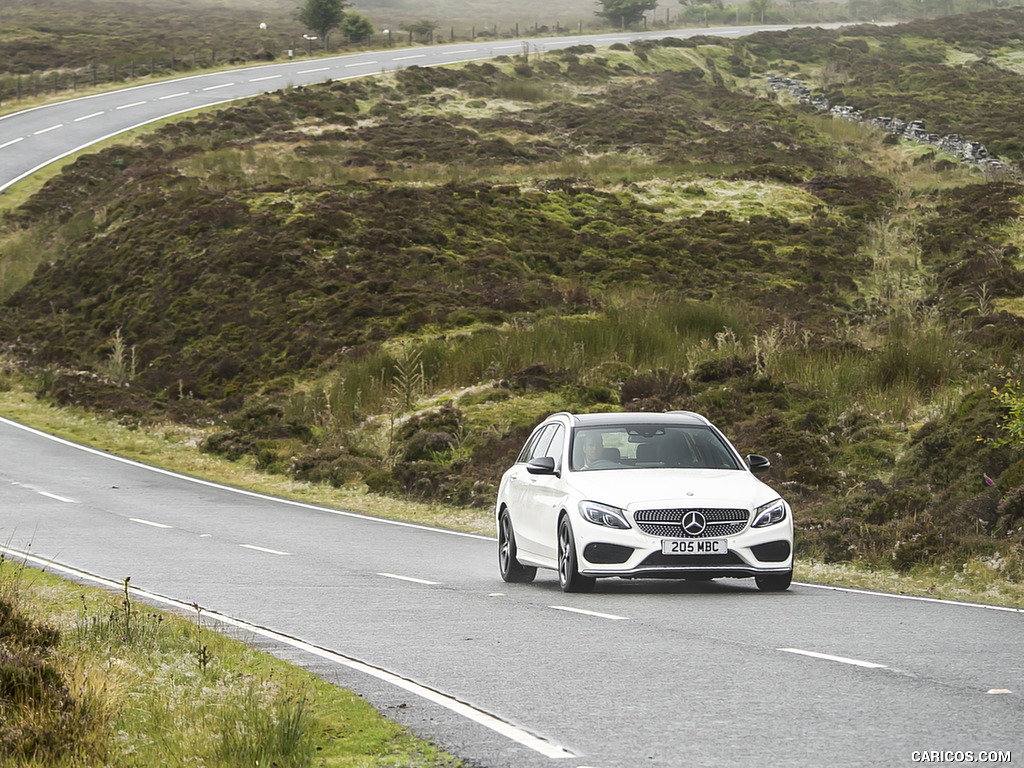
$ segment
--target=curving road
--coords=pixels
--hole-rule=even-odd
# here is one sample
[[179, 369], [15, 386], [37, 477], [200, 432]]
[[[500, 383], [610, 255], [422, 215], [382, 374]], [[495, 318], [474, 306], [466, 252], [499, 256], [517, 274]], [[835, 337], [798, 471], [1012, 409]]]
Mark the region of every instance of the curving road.
[[[476, 765], [498, 768], [558, 767], [908, 765], [918, 762], [997, 761], [1024, 755], [1024, 667], [1021, 611], [797, 584], [786, 594], [759, 593], [750, 582], [685, 583], [604, 581], [593, 595], [563, 595], [552, 573], [529, 585], [504, 585], [497, 576], [495, 544], [488, 538], [408, 525], [221, 487], [134, 463], [0, 420], [0, 548], [78, 579], [116, 586], [128, 575], [139, 596], [157, 603], [202, 606], [205, 612], [270, 650], [365, 696], [382, 711]], [[23, 112], [0, 119], [0, 184], [6, 186], [51, 161], [101, 138], [167, 115], [293, 83], [357, 75], [410, 64], [429, 64], [522, 51], [522, 44], [488, 43], [486, 47], [452, 46], [291, 63], [171, 81]], [[558, 40], [530, 42], [554, 48]]]
[[749, 583], [600, 582], [594, 595], [564, 595], [544, 573], [534, 585], [504, 585], [497, 576], [494, 542], [487, 538], [407, 525], [225, 488], [125, 461], [0, 420], [0, 548], [71, 576], [116, 587], [124, 576], [151, 601], [201, 605], [209, 616], [246, 617], [255, 624], [233, 621], [266, 648], [365, 696], [385, 713], [476, 764], [493, 768], [559, 765], [611, 768], [735, 765], [903, 765], [920, 749], [1022, 753], [1024, 665], [1020, 652], [1024, 615], [1019, 611], [796, 584], [787, 594], [760, 593]]

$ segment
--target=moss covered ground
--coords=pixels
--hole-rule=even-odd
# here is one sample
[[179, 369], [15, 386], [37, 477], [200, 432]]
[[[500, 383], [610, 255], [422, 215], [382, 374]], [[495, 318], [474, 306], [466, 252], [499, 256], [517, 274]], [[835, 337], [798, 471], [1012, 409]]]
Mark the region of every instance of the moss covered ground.
[[1024, 339], [1021, 212], [1024, 188], [1015, 177], [963, 167], [859, 125], [840, 125], [763, 87], [768, 70], [798, 76], [839, 102], [914, 119], [985, 142], [1007, 162], [1020, 163], [1019, 75], [1009, 54], [1024, 35], [1024, 13], [1004, 10], [904, 26], [762, 34], [744, 41], [666, 40], [597, 51], [589, 47], [286, 90], [173, 124], [77, 160], [3, 219], [0, 267], [4, 272], [0, 337], [10, 380], [26, 376], [45, 402], [88, 408], [133, 430], [167, 422], [201, 430], [203, 450], [294, 481], [453, 506], [485, 522], [499, 476], [533, 425], [551, 410], [688, 408], [706, 413], [746, 452], [767, 453], [774, 464], [769, 480], [795, 504], [799, 557], [826, 565], [857, 563], [899, 574], [932, 567], [1019, 582], [1024, 576], [1024, 452], [1000, 440], [1004, 414], [991, 391], [1020, 369]]

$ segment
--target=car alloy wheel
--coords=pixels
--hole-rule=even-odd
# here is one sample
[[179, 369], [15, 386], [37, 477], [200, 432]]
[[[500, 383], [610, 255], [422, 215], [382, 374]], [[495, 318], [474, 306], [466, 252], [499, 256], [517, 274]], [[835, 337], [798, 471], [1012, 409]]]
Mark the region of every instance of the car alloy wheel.
[[591, 592], [596, 584], [596, 579], [592, 577], [586, 577], [579, 574], [575, 546], [571, 526], [567, 517], [563, 517], [559, 525], [558, 536], [558, 571], [560, 587], [565, 592]]
[[516, 544], [510, 516], [507, 511], [503, 510], [499, 518], [498, 547], [499, 570], [503, 581], [511, 583], [528, 583], [533, 581], [537, 571], [536, 567], [524, 566], [518, 562]]

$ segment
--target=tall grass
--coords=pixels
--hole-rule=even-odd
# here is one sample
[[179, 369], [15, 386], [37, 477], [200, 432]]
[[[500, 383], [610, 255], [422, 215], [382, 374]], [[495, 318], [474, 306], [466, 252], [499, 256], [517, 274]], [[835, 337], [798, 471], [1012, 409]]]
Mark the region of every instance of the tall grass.
[[[657, 298], [646, 294], [612, 299], [603, 312], [584, 316], [546, 318], [527, 323], [512, 323], [502, 327], [484, 327], [453, 337], [428, 338], [418, 342], [416, 372], [423, 388], [435, 391], [457, 389], [490, 380], [500, 380], [532, 365], [543, 365], [554, 371], [568, 371], [571, 377], [583, 382], [605, 363], [618, 363], [630, 369], [689, 370], [695, 352], [704, 340], [724, 332], [746, 334], [755, 314], [744, 307]], [[380, 350], [339, 366], [328, 384], [312, 392], [295, 393], [290, 401], [286, 417], [302, 422], [350, 426], [367, 416], [395, 409], [394, 394], [405, 389], [402, 358], [410, 352], [404, 347]], [[402, 407], [412, 405], [403, 394]]]

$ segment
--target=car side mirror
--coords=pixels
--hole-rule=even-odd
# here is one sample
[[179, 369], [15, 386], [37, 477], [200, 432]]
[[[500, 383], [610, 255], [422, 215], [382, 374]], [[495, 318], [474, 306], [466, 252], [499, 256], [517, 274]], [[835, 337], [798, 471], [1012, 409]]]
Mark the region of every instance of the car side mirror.
[[552, 475], [556, 474], [555, 467], [555, 458], [548, 456], [544, 456], [535, 458], [528, 462], [527, 466], [527, 470], [530, 474], [539, 475]]
[[762, 455], [751, 454], [747, 456], [747, 461], [751, 472], [755, 474], [759, 474], [768, 470], [772, 466], [768, 458]]

